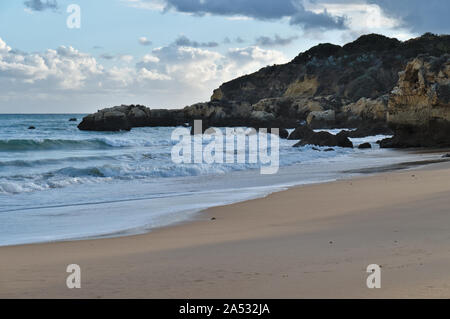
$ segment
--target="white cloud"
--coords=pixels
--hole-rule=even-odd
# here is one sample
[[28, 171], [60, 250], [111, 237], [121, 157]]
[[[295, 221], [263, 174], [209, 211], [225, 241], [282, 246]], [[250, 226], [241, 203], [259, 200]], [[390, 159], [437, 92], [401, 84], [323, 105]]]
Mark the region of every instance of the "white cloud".
[[153, 55], [149, 54], [145, 55], [142, 59], [142, 61], [145, 63], [156, 63], [160, 61], [159, 58]]
[[152, 43], [148, 38], [144, 37], [140, 37], [139, 40], [138, 40], [141, 45], [148, 46], [152, 44]]
[[309, 3], [307, 7], [310, 10], [314, 12], [319, 13], [325, 10], [333, 15], [346, 16], [349, 18], [348, 25], [350, 29], [382, 28], [391, 28], [399, 26], [400, 22], [395, 19], [385, 16], [380, 7], [376, 4], [354, 3], [317, 3], [313, 4]]
[[348, 30], [342, 32], [341, 37], [341, 42], [345, 43], [351, 41], [364, 34], [371, 33], [379, 33], [404, 40], [417, 36], [416, 34], [412, 33], [406, 28], [401, 20], [393, 16], [386, 13], [381, 6], [375, 3], [368, 3], [368, 1], [360, 0], [347, 1], [341, 0], [329, 0], [325, 1], [317, 0], [304, 0], [305, 8], [313, 12], [318, 13], [325, 10], [334, 16], [345, 16], [347, 22]]
[[131, 63], [133, 61], [134, 57], [131, 55], [121, 55], [120, 54], [119, 59], [122, 61], [126, 63]]
[[245, 16], [233, 16], [229, 17], [226, 17], [227, 20], [234, 21], [244, 21], [253, 20], [253, 18]]
[[228, 55], [232, 62], [235, 67], [240, 69], [244, 73], [250, 72], [255, 69], [265, 66], [273, 64], [278, 64], [287, 63], [288, 61], [282, 52], [275, 50], [268, 50], [262, 49], [257, 46], [250, 46], [252, 47], [241, 48], [237, 48], [229, 49]]
[[[155, 107], [180, 107], [208, 99], [212, 91], [224, 82], [245, 74], [250, 73], [270, 64], [287, 62], [287, 58], [280, 52], [275, 50], [265, 50], [258, 47], [234, 48], [223, 54], [210, 49], [179, 46], [173, 44], [155, 49], [138, 59], [129, 55], [118, 56], [109, 61], [123, 62], [110, 67], [105, 67], [89, 54], [81, 52], [72, 47], [62, 46], [55, 50], [50, 49], [40, 53], [25, 53], [13, 50], [0, 38], [0, 112], [11, 111], [20, 111], [13, 105], [24, 105], [25, 110], [37, 112], [43, 111], [42, 105], [51, 105], [44, 111], [65, 112], [93, 111], [101, 105], [128, 103], [142, 103]], [[130, 64], [134, 59], [138, 62], [134, 65]]]
[[170, 76], [163, 74], [161, 74], [156, 71], [152, 70], [148, 70], [145, 68], [141, 68], [138, 72], [138, 79], [139, 81], [146, 80], [171, 80]]
[[194, 87], [203, 88], [208, 95], [214, 87], [215, 88], [223, 82], [248, 73], [254, 72], [267, 65], [285, 63], [289, 61], [280, 51], [272, 50], [265, 50], [255, 46], [243, 48], [234, 48], [223, 54], [211, 50], [198, 48], [186, 47], [179, 47], [173, 44], [168, 46], [159, 48], [153, 50], [151, 55], [144, 56], [142, 62], [138, 63], [138, 67], [155, 68], [161, 72], [170, 76], [173, 80], [183, 84], [186, 87]]
[[153, 0], [149, 1], [135, 0], [121, 0], [126, 3], [130, 6], [136, 8], [150, 10], [162, 10], [164, 9], [166, 4], [164, 0]]
[[217, 79], [218, 75], [218, 64], [222, 58], [222, 55], [216, 52], [199, 48], [185, 47], [179, 47], [175, 45], [172, 45], [160, 48], [153, 50], [152, 54], [159, 59], [160, 67], [170, 76], [180, 82], [184, 82], [188, 85], [200, 86], [203, 83]]
[[9, 46], [7, 46], [5, 42], [0, 38], [0, 54], [5, 53], [7, 53], [12, 50], [11, 49]]
[[54, 88], [75, 90], [83, 87], [85, 80], [102, 73], [102, 66], [98, 65], [95, 59], [87, 54], [81, 53], [73, 48], [61, 46], [56, 50], [49, 50], [40, 54], [29, 54], [14, 52], [6, 47], [6, 53], [1, 54], [0, 65], [0, 73], [2, 76], [2, 81], [13, 83], [20, 87], [20, 83], [34, 84], [38, 87], [44, 87], [48, 86]]

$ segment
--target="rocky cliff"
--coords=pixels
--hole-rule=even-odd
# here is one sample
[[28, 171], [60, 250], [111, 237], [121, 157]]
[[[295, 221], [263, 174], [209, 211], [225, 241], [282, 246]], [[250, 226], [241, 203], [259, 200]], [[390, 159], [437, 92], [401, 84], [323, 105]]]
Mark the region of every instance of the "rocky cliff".
[[[257, 72], [244, 76], [223, 84], [214, 91], [210, 101], [189, 106], [181, 110], [151, 110], [138, 106], [121, 106], [100, 111], [85, 118], [80, 125], [80, 129], [95, 130], [128, 129], [134, 126], [165, 126], [180, 125], [196, 119], [202, 119], [212, 126], [239, 126], [295, 128], [302, 122], [313, 128], [362, 126], [376, 122], [385, 123], [390, 109], [390, 121], [392, 125], [409, 112], [407, 98], [391, 97], [391, 92], [396, 85], [403, 86], [399, 81], [409, 81], [410, 76], [399, 72], [404, 70], [410, 61], [422, 54], [438, 57], [450, 54], [450, 36], [426, 34], [418, 38], [403, 42], [380, 35], [370, 34], [361, 37], [355, 41], [345, 45], [321, 44], [299, 55], [287, 64], [266, 67]], [[406, 107], [394, 108], [400, 103]]]
[[[361, 37], [355, 41], [342, 47], [330, 44], [322, 44], [302, 53], [289, 63], [264, 68], [255, 73], [241, 77], [221, 85], [212, 95], [210, 104], [214, 103], [222, 111], [230, 107], [240, 108], [244, 116], [252, 117], [255, 111], [261, 111], [271, 114], [278, 119], [286, 119], [307, 120], [309, 113], [314, 112], [319, 121], [316, 126], [313, 120], [308, 122], [314, 126], [343, 127], [362, 121], [384, 121], [386, 116], [388, 95], [398, 82], [398, 73], [403, 70], [408, 62], [420, 54], [439, 56], [450, 52], [450, 36], [440, 36], [426, 34], [418, 38], [403, 42], [380, 35], [370, 34]], [[334, 111], [334, 117], [327, 114], [319, 114], [330, 110]]]
[[395, 136], [391, 139], [383, 140], [381, 147], [437, 147], [450, 146], [450, 55], [446, 54], [439, 57], [424, 55], [418, 57], [409, 63], [404, 71], [400, 73], [398, 84], [390, 94], [387, 117], [387, 122], [395, 130]]

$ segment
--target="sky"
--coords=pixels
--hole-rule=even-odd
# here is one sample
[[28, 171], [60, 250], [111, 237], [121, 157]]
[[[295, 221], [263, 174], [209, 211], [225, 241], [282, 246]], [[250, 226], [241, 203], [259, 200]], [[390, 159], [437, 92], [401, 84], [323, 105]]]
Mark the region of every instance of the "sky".
[[154, 108], [180, 108], [198, 102], [208, 101], [214, 89], [222, 83], [269, 65], [286, 63], [302, 52], [317, 44], [327, 42], [342, 45], [368, 33], [378, 33], [404, 40], [429, 32], [440, 34], [449, 33], [450, 25], [450, 1], [436, 0], [176, 0], [0, 0], [0, 113], [89, 113], [105, 107], [123, 104], [141, 104]]

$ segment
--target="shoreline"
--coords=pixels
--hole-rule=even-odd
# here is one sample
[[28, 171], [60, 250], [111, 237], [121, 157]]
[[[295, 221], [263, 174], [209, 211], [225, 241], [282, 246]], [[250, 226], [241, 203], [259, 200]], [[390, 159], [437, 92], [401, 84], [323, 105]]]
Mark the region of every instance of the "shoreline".
[[[434, 164], [450, 162], [450, 158], [438, 158], [434, 159], [428, 159], [402, 162], [374, 167], [362, 168], [341, 171], [346, 175], [336, 179], [308, 182], [301, 182], [275, 185], [266, 193], [255, 195], [247, 199], [238, 200], [223, 204], [215, 204], [209, 207], [184, 212], [185, 217], [180, 217], [179, 221], [173, 222], [159, 226], [153, 227], [140, 226], [135, 228], [125, 229], [109, 233], [87, 236], [45, 241], [19, 243], [15, 244], [0, 245], [0, 248], [30, 245], [49, 244], [63, 242], [74, 242], [88, 240], [106, 239], [145, 235], [160, 229], [177, 226], [193, 222], [201, 218], [202, 214], [210, 209], [232, 205], [254, 200], [262, 199], [273, 194], [286, 191], [292, 189], [313, 185], [317, 185], [348, 180], [380, 174], [424, 167]], [[407, 151], [406, 153], [426, 154], [430, 153], [443, 155], [447, 152], [436, 150], [429, 150], [429, 152], [421, 152], [421, 150]], [[142, 198], [138, 199], [122, 200], [116, 202], [136, 202], [149, 200], [151, 198]], [[101, 202], [97, 203], [79, 204], [69, 206], [76, 206], [93, 205], [109, 203], [117, 203], [115, 202]], [[64, 208], [65, 206], [53, 206], [44, 208]], [[263, 186], [264, 189], [269, 186]]]
[[[434, 237], [448, 242], [445, 208], [449, 202], [450, 186], [446, 182], [450, 176], [450, 163], [440, 163], [418, 168], [347, 179], [333, 182], [295, 187], [271, 194], [266, 197], [208, 209], [196, 220], [157, 229], [145, 234], [118, 237], [0, 247], [0, 297], [5, 298], [105, 298], [303, 298], [322, 297], [326, 298], [441, 297], [450, 296], [450, 277], [444, 272], [450, 261], [448, 249]], [[376, 261], [387, 271], [385, 289], [370, 290], [365, 287], [365, 266]], [[76, 262], [82, 267], [82, 289], [69, 290], [65, 285], [65, 266]], [[438, 220], [423, 215], [423, 204], [435, 201], [440, 205], [428, 205], [427, 210], [437, 209]], [[389, 285], [389, 280], [402, 279], [403, 287]], [[432, 224], [425, 227], [436, 232], [420, 232], [420, 224]], [[413, 212], [413, 220], [409, 220], [404, 208]], [[395, 218], [395, 224], [388, 223], [385, 219]], [[428, 259], [432, 267], [425, 271]], [[401, 228], [402, 222], [413, 227]]]

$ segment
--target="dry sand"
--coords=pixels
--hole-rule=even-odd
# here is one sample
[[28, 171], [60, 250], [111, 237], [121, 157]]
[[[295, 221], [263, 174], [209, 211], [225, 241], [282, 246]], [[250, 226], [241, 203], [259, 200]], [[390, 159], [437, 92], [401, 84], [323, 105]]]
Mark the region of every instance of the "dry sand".
[[[387, 173], [324, 184], [300, 187], [273, 194], [265, 198], [211, 209], [200, 214], [196, 221], [154, 231], [148, 234], [128, 237], [5, 247], [0, 247], [0, 297], [7, 298], [106, 298], [317, 298], [450, 297], [450, 164], [433, 164], [423, 169]], [[76, 263], [82, 268], [82, 288], [70, 290], [66, 287], [66, 265]], [[367, 289], [366, 284], [366, 267], [370, 264], [381, 264], [381, 289]]]

